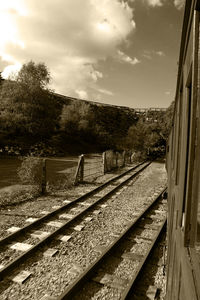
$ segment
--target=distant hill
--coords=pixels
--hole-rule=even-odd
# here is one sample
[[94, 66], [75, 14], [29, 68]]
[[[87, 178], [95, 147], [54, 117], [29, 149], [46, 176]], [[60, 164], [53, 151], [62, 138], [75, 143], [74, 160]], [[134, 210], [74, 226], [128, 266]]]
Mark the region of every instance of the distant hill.
[[136, 113], [136, 109], [124, 106], [115, 105], [103, 103], [98, 102], [94, 101], [85, 100], [78, 98], [62, 95], [57, 93], [53, 93], [54, 97], [58, 100], [63, 104], [67, 105], [68, 104], [72, 104], [74, 102], [84, 102], [90, 105], [92, 105], [102, 107], [108, 107], [117, 108], [123, 110], [125, 113], [125, 111], [129, 112]]
[[102, 103], [95, 101], [85, 100], [78, 98], [67, 96], [61, 94], [55, 93], [53, 93], [53, 94], [57, 100], [58, 99], [64, 104], [71, 104], [74, 102], [85, 102], [85, 103], [97, 106], [104, 107], [114, 107], [120, 109], [124, 111], [130, 112], [134, 112], [139, 115], [150, 114], [154, 114], [158, 113], [159, 114], [160, 112], [165, 113], [167, 109], [167, 108], [154, 107], [146, 108], [133, 108], [125, 106], [119, 105], [114, 105], [110, 104]]
[[[64, 155], [67, 153], [78, 153], [101, 152], [108, 149], [123, 150], [126, 145], [126, 138], [130, 127], [136, 125], [139, 119], [149, 123], [162, 121], [165, 113], [165, 109], [153, 108], [142, 109], [116, 105], [101, 103], [94, 101], [89, 101], [50, 92], [49, 96], [42, 101], [36, 96], [35, 101], [29, 102], [29, 98], [24, 102], [29, 105], [23, 105], [23, 96], [16, 97], [16, 103], [20, 108], [20, 115], [16, 109], [16, 105], [12, 107], [12, 95], [6, 98], [3, 96], [9, 91], [8, 87], [18, 83], [5, 80], [1, 86], [4, 90], [4, 94], [2, 94], [2, 106], [5, 98], [8, 104], [6, 107], [6, 114], [1, 116], [0, 121], [3, 125], [0, 131], [0, 148], [4, 153], [11, 152], [25, 154], [30, 151], [37, 155]], [[51, 112], [51, 116], [44, 127], [44, 117]], [[25, 109], [30, 106], [31, 112]], [[54, 127], [48, 127], [49, 124], [54, 124]], [[32, 111], [36, 112], [32, 119]], [[12, 92], [15, 93], [15, 87]], [[38, 104], [40, 105], [38, 111]], [[4, 117], [8, 115], [7, 119]], [[23, 122], [24, 118], [26, 122]]]

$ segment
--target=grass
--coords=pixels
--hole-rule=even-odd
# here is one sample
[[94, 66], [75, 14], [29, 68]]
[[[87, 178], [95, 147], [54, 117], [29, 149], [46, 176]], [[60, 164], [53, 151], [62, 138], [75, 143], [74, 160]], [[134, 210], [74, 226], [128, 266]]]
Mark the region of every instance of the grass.
[[1, 207], [18, 204], [18, 203], [33, 199], [40, 194], [37, 187], [32, 185], [21, 185], [17, 184], [15, 185], [14, 185], [0, 189], [0, 205]]

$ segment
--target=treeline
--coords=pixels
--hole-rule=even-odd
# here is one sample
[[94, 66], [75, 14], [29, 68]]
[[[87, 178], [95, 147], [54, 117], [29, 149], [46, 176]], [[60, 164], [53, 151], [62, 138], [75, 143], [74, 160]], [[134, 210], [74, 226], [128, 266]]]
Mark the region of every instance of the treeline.
[[0, 150], [2, 153], [7, 152], [11, 154], [22, 154], [31, 153], [37, 155], [59, 155], [83, 153], [97, 151], [103, 151], [109, 149], [119, 150], [130, 149], [145, 153], [154, 147], [161, 146], [164, 148], [170, 125], [171, 113], [167, 114], [158, 120], [157, 123], [149, 122], [138, 116], [133, 109], [128, 109], [111, 106], [101, 106], [88, 103], [84, 101], [77, 101], [65, 102], [55, 95], [48, 87], [51, 78], [47, 67], [42, 63], [36, 64], [31, 61], [25, 64], [13, 80], [6, 80], [1, 83], [0, 88]]
[[133, 149], [137, 153], [139, 153], [140, 157], [144, 158], [147, 156], [153, 157], [160, 156], [164, 156], [166, 151], [166, 145], [169, 134], [171, 129], [174, 106], [174, 102], [172, 102], [166, 112], [159, 112], [155, 118], [155, 113], [153, 118], [146, 116], [140, 117], [137, 123], [131, 126], [128, 131], [126, 138], [126, 149]]

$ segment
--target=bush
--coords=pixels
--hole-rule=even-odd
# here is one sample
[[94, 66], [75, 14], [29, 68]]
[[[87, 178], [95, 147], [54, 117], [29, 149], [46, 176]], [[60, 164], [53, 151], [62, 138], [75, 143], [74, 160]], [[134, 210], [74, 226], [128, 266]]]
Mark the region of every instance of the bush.
[[36, 190], [34, 186], [26, 185], [14, 185], [0, 189], [0, 205], [2, 206], [6, 205], [10, 205], [22, 202], [28, 200], [32, 199], [36, 196], [38, 195], [38, 191]]
[[42, 180], [42, 159], [40, 158], [29, 156], [22, 158], [22, 163], [19, 169], [18, 170], [18, 175], [20, 179], [23, 184], [27, 184], [32, 185], [38, 188], [38, 190], [41, 186]]
[[131, 161], [135, 163], [138, 163], [143, 161], [147, 159], [147, 156], [145, 152], [136, 151], [138, 152], [134, 152], [131, 157]]
[[60, 190], [65, 190], [71, 188], [74, 184], [74, 176], [71, 176], [73, 175], [69, 173], [65, 173], [63, 174], [59, 174], [59, 176], [56, 176], [53, 181], [49, 182], [48, 180], [47, 185], [47, 190], [50, 192], [52, 192]]

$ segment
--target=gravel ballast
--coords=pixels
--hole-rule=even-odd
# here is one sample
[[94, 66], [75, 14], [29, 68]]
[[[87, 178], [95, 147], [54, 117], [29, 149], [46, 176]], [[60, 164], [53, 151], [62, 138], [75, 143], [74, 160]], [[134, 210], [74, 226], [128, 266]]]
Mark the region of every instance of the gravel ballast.
[[[108, 245], [115, 234], [117, 235], [122, 232], [125, 226], [134, 218], [135, 214], [139, 211], [161, 192], [166, 185], [166, 174], [164, 164], [154, 162], [135, 179], [128, 185], [109, 199], [105, 201], [106, 207], [99, 207], [100, 213], [96, 215], [92, 211], [86, 215], [93, 218], [90, 222], [84, 221], [85, 216], [64, 232], [67, 235], [71, 235], [71, 239], [67, 243], [58, 241], [53, 241], [40, 251], [38, 251], [37, 259], [31, 258], [25, 263], [21, 267], [16, 273], [25, 270], [32, 272], [31, 277], [23, 284], [13, 283], [8, 277], [0, 283], [0, 299], [35, 299], [39, 299], [46, 294], [53, 296], [59, 296], [68, 284], [69, 285], [79, 272], [85, 268], [94, 261], [99, 253], [98, 247]], [[64, 199], [70, 199], [62, 192], [62, 200], [56, 200], [55, 202], [51, 199], [40, 200], [41, 205], [37, 204], [39, 209], [50, 210], [49, 207], [57, 204]], [[58, 249], [58, 253], [53, 257], [49, 258], [43, 256], [42, 254], [48, 247]], [[80, 231], [73, 230], [75, 225], [84, 225], [84, 228]], [[27, 209], [22, 207], [27, 215], [29, 212], [28, 203], [26, 203]], [[36, 212], [35, 202], [32, 212]], [[106, 298], [98, 298], [90, 298], [93, 299], [108, 299]], [[14, 222], [13, 226], [18, 226]], [[94, 188], [94, 186], [90, 187], [86, 188]]]

